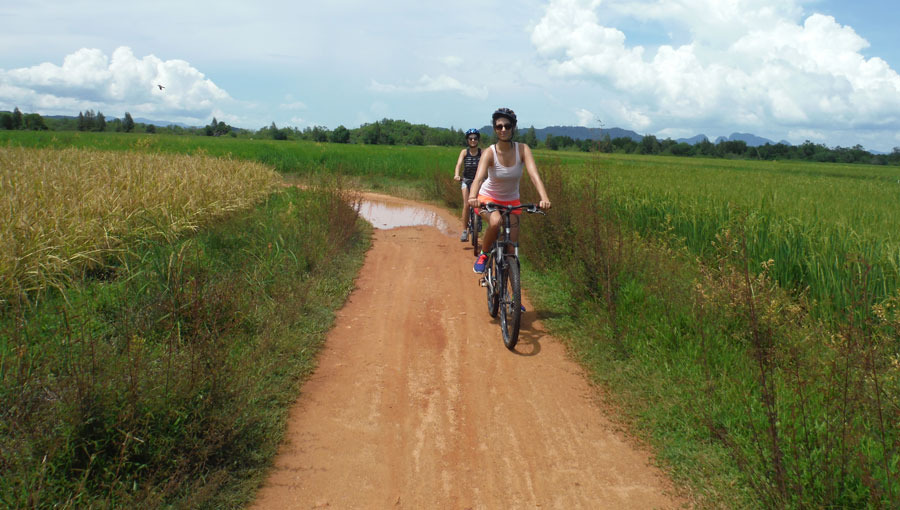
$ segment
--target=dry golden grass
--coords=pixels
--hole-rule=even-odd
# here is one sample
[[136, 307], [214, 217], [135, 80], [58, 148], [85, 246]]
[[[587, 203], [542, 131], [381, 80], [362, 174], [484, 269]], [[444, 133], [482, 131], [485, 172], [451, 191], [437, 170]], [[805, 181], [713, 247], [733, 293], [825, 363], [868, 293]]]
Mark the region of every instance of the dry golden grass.
[[171, 155], [67, 149], [60, 150], [0, 147], [0, 302], [50, 286], [58, 286], [89, 269], [97, 267], [121, 250], [128, 249], [128, 239], [171, 238], [231, 211], [247, 208], [268, 194], [281, 178], [272, 169], [257, 163], [200, 156]]

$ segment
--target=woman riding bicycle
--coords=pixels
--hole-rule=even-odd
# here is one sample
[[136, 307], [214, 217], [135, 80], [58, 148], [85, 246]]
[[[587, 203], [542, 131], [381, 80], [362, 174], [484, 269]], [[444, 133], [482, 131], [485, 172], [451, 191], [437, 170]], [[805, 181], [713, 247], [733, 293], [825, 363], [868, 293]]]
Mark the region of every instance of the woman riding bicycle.
[[[478, 167], [482, 152], [480, 147], [478, 147], [480, 139], [480, 132], [476, 129], [470, 129], [465, 132], [467, 148], [461, 151], [455, 168], [454, 180], [461, 181], [461, 188], [463, 204], [462, 213], [462, 219], [463, 229], [459, 241], [464, 242], [468, 241], [467, 221], [469, 212], [469, 205], [468, 201], [469, 189], [473, 181]], [[460, 174], [461, 168], [464, 172]], [[477, 236], [477, 231], [473, 235]]]
[[[488, 203], [511, 206], [521, 205], [519, 198], [519, 183], [523, 173], [523, 168], [527, 171], [540, 197], [539, 208], [549, 209], [551, 204], [537, 169], [531, 150], [527, 144], [512, 141], [517, 123], [516, 115], [513, 110], [506, 108], [499, 108], [492, 115], [492, 122], [498, 142], [487, 149], [481, 158], [469, 193], [468, 202], [471, 207], [477, 207], [481, 204]], [[497, 237], [501, 222], [501, 212], [495, 211], [491, 213], [481, 212], [488, 225], [484, 235], [481, 254], [477, 257], [473, 270], [477, 273], [484, 273], [487, 254]], [[518, 242], [519, 215], [522, 211], [516, 210], [511, 217], [510, 234], [512, 242]]]

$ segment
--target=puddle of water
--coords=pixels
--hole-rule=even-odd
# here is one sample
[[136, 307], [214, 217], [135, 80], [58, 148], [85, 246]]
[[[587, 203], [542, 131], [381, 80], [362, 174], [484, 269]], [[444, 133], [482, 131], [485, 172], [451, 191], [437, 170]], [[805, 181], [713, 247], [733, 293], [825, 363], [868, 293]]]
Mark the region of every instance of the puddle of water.
[[363, 200], [360, 205], [359, 214], [377, 229], [390, 229], [399, 227], [424, 225], [436, 227], [443, 233], [449, 233], [449, 228], [445, 221], [434, 212], [422, 208], [411, 206]]

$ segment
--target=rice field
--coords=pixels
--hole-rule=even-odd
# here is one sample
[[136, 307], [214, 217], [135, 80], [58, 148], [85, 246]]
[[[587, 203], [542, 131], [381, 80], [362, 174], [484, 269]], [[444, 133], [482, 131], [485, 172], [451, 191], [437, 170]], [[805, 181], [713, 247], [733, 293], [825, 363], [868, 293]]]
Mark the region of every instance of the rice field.
[[[612, 346], [611, 362], [594, 371], [599, 380], [648, 381], [648, 401], [673, 388], [671, 398], [660, 403], [661, 436], [712, 409], [720, 429], [738, 442], [747, 440], [759, 486], [764, 491], [773, 487], [771, 463], [763, 446], [766, 416], [762, 411], [751, 340], [761, 327], [731, 309], [757, 301], [775, 326], [768, 329], [779, 354], [765, 375], [778, 383], [779, 425], [795, 480], [845, 483], [796, 495], [797, 508], [824, 506], [822, 502], [896, 501], [897, 433], [889, 424], [897, 410], [896, 303], [900, 263], [900, 167], [561, 153], [538, 150], [535, 154], [543, 175], [556, 179], [553, 211], [539, 222], [525, 223], [555, 235], [548, 250], [523, 250], [532, 263], [540, 252], [553, 269], [584, 268], [585, 291], [578, 294], [570, 282], [555, 289], [574, 304], [547, 316], [568, 320], [583, 309], [587, 324], [578, 336], [584, 351], [603, 359], [605, 342]], [[459, 198], [458, 186], [451, 179], [458, 148], [370, 146], [125, 134], [0, 132], [0, 299], [7, 299], [115, 267], [141, 256], [124, 256], [137, 239], [170, 239], [260, 200], [280, 181], [279, 173], [314, 177], [320, 173], [359, 177], [353, 184], [374, 187], [397, 181], [431, 198]], [[725, 283], [703, 285], [711, 297], [699, 312], [693, 289], [703, 281], [680, 277], [671, 251], [634, 250], [641, 264], [621, 265], [621, 285], [605, 295], [596, 288], [604, 283], [599, 253], [618, 254], [585, 246], [602, 237], [586, 210], [612, 220], [606, 234], [611, 239], [630, 229], [674, 241], [714, 268], [720, 259], [761, 271], [796, 293], [805, 293], [820, 317], [843, 321], [843, 309], [872, 310], [889, 318], [870, 322], [890, 326], [871, 331], [845, 326], [830, 330], [818, 323], [795, 325], [795, 304], [766, 297], [783, 295], [755, 280], [755, 294], [744, 298]], [[290, 235], [309, 239], [280, 216], [295, 213], [291, 204], [270, 219], [251, 218], [248, 223], [273, 235], [250, 245], [277, 246]], [[185, 317], [167, 315], [182, 294], [195, 291], [186, 277], [167, 299], [151, 322], [170, 325], [172, 338], [181, 338]], [[160, 273], [166, 287], [185, 259], [162, 258]], [[256, 255], [242, 248], [233, 256], [261, 263], [280, 250], [260, 250]], [[249, 291], [241, 284], [227, 284], [228, 303], [242, 303]], [[690, 440], [715, 443], [703, 421]], [[591, 301], [616, 300], [612, 322], [598, 319], [608, 307]], [[221, 314], [253, 321], [257, 313], [233, 314], [229, 304]], [[270, 277], [278, 272], [252, 265], [249, 274]], [[331, 228], [303, 217], [300, 223], [319, 230]], [[863, 470], [848, 477], [843, 461]], [[333, 208], [324, 207], [320, 216], [334, 219]], [[21, 400], [17, 385], [8, 395]], [[648, 275], [627, 274], [650, 267]], [[253, 368], [237, 374], [270, 372]], [[691, 472], [703, 462], [688, 461]], [[35, 321], [34, 332], [46, 329]]]
[[[761, 162], [757, 161], [575, 153], [537, 150], [535, 154], [539, 167], [560, 166], [569, 185], [595, 187], [621, 223], [644, 233], [677, 235], [690, 250], [707, 259], [718, 256], [718, 236], [738, 231], [746, 241], [747, 259], [756, 267], [770, 259], [769, 274], [785, 287], [809, 296], [827, 316], [842, 309], [853, 300], [880, 301], [895, 293], [900, 283], [900, 214], [896, 205], [900, 196], [900, 167], [828, 164], [782, 161]], [[404, 147], [161, 135], [139, 135], [119, 133], [21, 133], [0, 131], [0, 144], [39, 147], [82, 147], [134, 153], [184, 154], [215, 156], [261, 162], [284, 174], [307, 176], [333, 174], [353, 177], [356, 185], [373, 189], [422, 188], [426, 197], [441, 198], [433, 176], [450, 178], [459, 149], [443, 147]]]
[[101, 151], [89, 149], [39, 149], [0, 145], [0, 261], [0, 301], [64, 283], [74, 277], [99, 268], [129, 247], [129, 240], [152, 238], [170, 239], [233, 211], [247, 208], [268, 194], [280, 179], [278, 174], [263, 164], [239, 160], [169, 154]]
[[203, 155], [255, 161], [270, 166], [281, 173], [304, 175], [322, 173], [368, 178], [373, 180], [367, 184], [375, 184], [386, 179], [408, 181], [422, 180], [429, 177], [437, 166], [452, 176], [457, 156], [463, 145], [458, 148], [441, 147], [360, 145], [218, 137], [166, 135], [147, 135], [123, 133], [46, 132], [0, 131], [0, 146], [21, 146], [37, 148], [66, 148], [70, 147], [116, 151]]
[[707, 259], [720, 256], [717, 238], [726, 232], [739, 233], [746, 241], [746, 256], [757, 271], [763, 262], [773, 261], [768, 272], [785, 287], [805, 294], [834, 313], [862, 298], [870, 303], [881, 301], [897, 292], [900, 278], [900, 168], [857, 165], [825, 165], [800, 162], [760, 162], [656, 157], [652, 158], [611, 155], [579, 164], [567, 162], [566, 179], [576, 186], [594, 185], [613, 207], [619, 221], [644, 233], [671, 233], [694, 252]]

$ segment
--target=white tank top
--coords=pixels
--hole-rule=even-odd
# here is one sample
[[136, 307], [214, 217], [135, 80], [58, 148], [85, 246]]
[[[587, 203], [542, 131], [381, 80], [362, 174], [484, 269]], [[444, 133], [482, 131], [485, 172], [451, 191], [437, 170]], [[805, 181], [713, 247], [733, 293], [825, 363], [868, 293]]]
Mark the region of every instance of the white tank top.
[[515, 162], [513, 166], [506, 167], [501, 164], [494, 144], [489, 147], [493, 153], [493, 165], [488, 168], [488, 177], [483, 183], [479, 191], [479, 194], [485, 195], [496, 200], [507, 201], [519, 200], [519, 184], [523, 171], [524, 166], [519, 153], [518, 144], [514, 142], [515, 150]]

